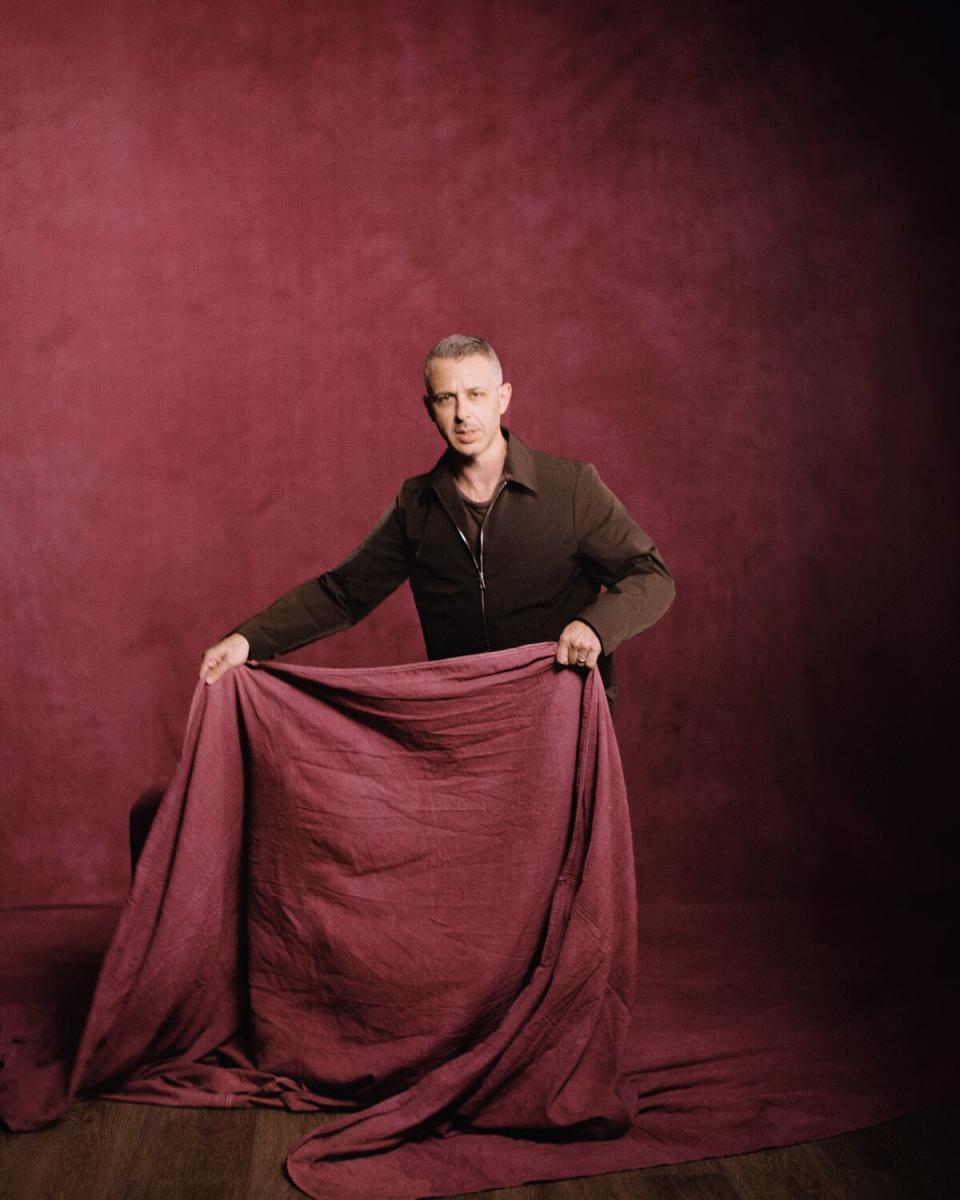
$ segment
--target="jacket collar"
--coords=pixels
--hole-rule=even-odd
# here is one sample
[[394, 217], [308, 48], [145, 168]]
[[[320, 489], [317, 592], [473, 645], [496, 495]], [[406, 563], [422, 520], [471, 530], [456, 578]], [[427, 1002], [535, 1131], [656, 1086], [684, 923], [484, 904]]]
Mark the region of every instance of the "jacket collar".
[[520, 485], [534, 494], [537, 492], [537, 472], [533, 456], [530, 450], [518, 436], [504, 427], [502, 431], [508, 443], [507, 453], [504, 470], [504, 477]]
[[[518, 485], [535, 494], [537, 490], [537, 474], [532, 452], [516, 434], [512, 433], [505, 427], [500, 427], [507, 442], [507, 450], [503, 475], [504, 479]], [[452, 465], [452, 454], [448, 449], [429, 473], [427, 483], [440, 497], [450, 499], [455, 497], [455, 489]]]

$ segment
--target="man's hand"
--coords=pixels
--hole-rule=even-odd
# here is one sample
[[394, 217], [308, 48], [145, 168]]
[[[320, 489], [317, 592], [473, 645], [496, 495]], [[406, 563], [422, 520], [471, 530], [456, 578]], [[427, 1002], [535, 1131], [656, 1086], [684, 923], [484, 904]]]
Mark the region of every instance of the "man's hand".
[[250, 651], [249, 641], [242, 634], [232, 634], [206, 650], [203, 655], [199, 678], [207, 684], [213, 684], [226, 672], [247, 661]]
[[565, 627], [559, 638], [555, 658], [559, 665], [583, 666], [591, 669], [596, 666], [598, 658], [602, 652], [602, 645], [597, 635], [591, 627], [582, 621], [574, 620]]

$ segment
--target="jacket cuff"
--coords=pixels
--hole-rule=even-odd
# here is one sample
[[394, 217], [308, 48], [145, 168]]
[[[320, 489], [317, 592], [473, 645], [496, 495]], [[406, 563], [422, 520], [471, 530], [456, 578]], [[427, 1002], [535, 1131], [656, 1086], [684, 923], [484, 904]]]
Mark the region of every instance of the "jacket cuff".
[[601, 651], [604, 656], [609, 656], [621, 639], [615, 635], [610, 622], [604, 622], [602, 615], [596, 612], [596, 605], [591, 605], [574, 619], [578, 620], [586, 624], [594, 631], [601, 643]]

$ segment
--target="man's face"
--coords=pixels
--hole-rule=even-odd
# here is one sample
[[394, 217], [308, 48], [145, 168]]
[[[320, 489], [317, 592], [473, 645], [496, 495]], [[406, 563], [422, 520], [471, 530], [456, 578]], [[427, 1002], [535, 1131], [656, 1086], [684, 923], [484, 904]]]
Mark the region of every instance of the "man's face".
[[501, 382], [497, 366], [484, 355], [472, 355], [461, 359], [436, 359], [430, 365], [430, 394], [424, 398], [428, 412], [445, 440], [454, 452], [463, 458], [476, 460], [500, 437], [500, 418], [510, 402], [511, 385]]

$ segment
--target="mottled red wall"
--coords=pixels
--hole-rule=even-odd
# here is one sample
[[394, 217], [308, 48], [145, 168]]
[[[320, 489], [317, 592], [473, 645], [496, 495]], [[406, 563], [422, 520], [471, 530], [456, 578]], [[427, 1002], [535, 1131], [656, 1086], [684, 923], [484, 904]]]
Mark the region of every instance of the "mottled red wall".
[[[419, 404], [421, 359], [449, 331], [481, 332], [497, 345], [514, 388], [512, 424], [533, 446], [592, 460], [659, 544], [678, 581], [678, 601], [663, 623], [619, 651], [622, 701], [618, 718], [636, 819], [641, 886], [651, 892], [755, 894], [807, 885], [938, 887], [947, 868], [944, 832], [952, 788], [933, 786], [949, 756], [951, 655], [957, 652], [952, 328], [947, 304], [956, 192], [947, 151], [948, 39], [922, 7], [899, 21], [838, 6], [393, 2], [348, 5], [257, 0], [186, 3], [2, 2], [2, 448], [4, 901], [26, 903], [118, 899], [127, 884], [126, 812], [139, 794], [173, 770], [202, 649], [219, 634], [349, 551], [390, 500], [401, 477], [425, 469], [442, 449]], [[298, 653], [297, 660], [338, 665], [418, 660], [423, 645], [405, 592], [356, 630]]]

